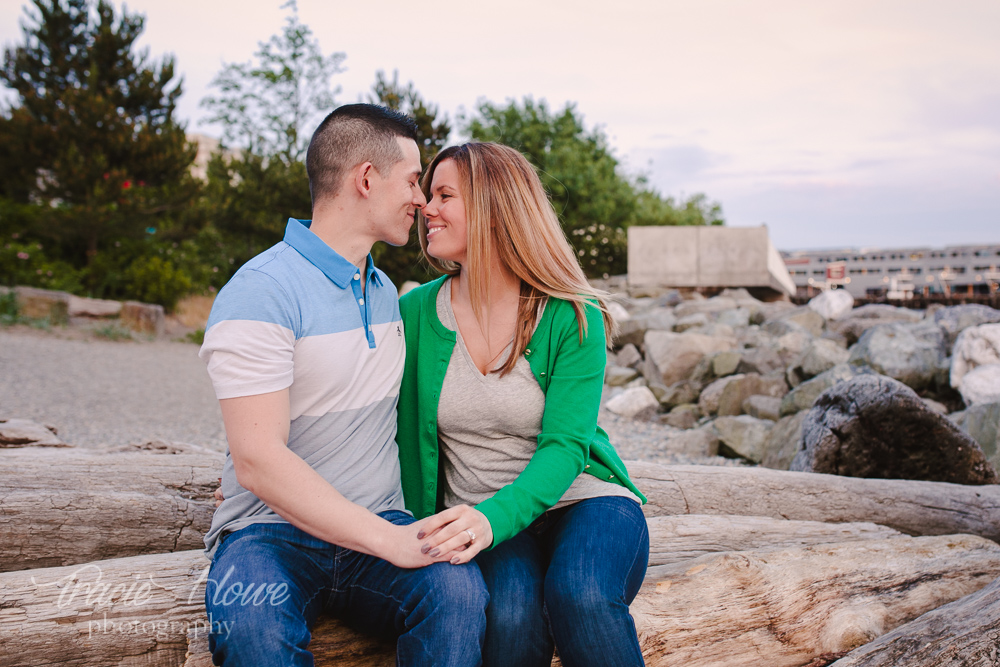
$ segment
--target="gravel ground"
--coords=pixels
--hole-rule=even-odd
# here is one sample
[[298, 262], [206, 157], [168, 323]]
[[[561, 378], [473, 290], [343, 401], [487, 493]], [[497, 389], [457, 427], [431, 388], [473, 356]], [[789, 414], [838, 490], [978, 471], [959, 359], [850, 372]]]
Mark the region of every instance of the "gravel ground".
[[193, 443], [221, 451], [225, 448], [224, 430], [218, 404], [204, 365], [197, 356], [198, 346], [188, 343], [157, 341], [107, 341], [91, 339], [68, 339], [55, 333], [36, 332], [20, 327], [0, 329], [0, 419], [24, 418], [55, 426], [64, 441], [79, 446], [122, 445], [156, 439]]
[[[123, 445], [156, 439], [192, 443], [224, 452], [225, 438], [219, 407], [203, 363], [197, 356], [198, 348], [195, 344], [163, 341], [106, 341], [93, 338], [38, 332], [22, 327], [0, 328], [0, 419], [24, 418], [55, 426], [64, 441], [80, 446]], [[740, 465], [737, 461], [720, 457], [696, 458], [669, 451], [668, 437], [681, 432], [671, 426], [622, 418], [602, 408], [599, 419], [624, 459], [642, 459], [670, 464]]]

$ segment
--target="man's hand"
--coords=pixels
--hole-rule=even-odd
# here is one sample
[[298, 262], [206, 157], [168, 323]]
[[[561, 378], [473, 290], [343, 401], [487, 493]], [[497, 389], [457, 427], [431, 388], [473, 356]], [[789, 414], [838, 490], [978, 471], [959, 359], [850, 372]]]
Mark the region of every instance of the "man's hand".
[[221, 483], [222, 479], [218, 477], [220, 486], [214, 491], [213, 496], [215, 500], [215, 507], [218, 508], [223, 503], [224, 499], [223, 493], [221, 489]]
[[494, 540], [491, 525], [483, 513], [467, 505], [457, 505], [413, 525], [422, 525], [416, 537], [423, 541], [420, 551], [437, 560], [448, 560], [453, 564], [467, 563], [483, 549], [489, 547]]

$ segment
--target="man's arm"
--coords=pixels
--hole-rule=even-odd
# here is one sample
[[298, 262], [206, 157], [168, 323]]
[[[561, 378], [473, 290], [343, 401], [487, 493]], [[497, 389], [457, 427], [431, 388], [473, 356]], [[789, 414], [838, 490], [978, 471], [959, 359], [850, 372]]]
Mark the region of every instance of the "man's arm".
[[330, 543], [382, 558], [400, 567], [412, 568], [425, 566], [446, 557], [432, 558], [422, 553], [416, 536], [424, 521], [404, 526], [396, 526], [358, 505], [349, 501], [287, 446], [290, 423], [289, 390], [285, 389], [270, 393], [219, 400], [238, 483], [256, 496], [280, 516], [305, 532]]

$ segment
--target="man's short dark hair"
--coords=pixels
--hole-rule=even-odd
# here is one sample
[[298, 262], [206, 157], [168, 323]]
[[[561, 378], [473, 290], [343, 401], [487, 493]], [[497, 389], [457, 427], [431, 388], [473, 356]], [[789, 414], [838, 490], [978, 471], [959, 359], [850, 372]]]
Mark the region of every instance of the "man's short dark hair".
[[321, 199], [334, 197], [337, 193], [344, 177], [348, 171], [366, 161], [371, 163], [379, 173], [384, 175], [404, 157], [395, 138], [400, 137], [416, 140], [417, 127], [414, 121], [406, 115], [382, 106], [360, 103], [338, 107], [324, 119], [314, 133], [308, 148], [306, 162], [310, 191], [314, 208]]

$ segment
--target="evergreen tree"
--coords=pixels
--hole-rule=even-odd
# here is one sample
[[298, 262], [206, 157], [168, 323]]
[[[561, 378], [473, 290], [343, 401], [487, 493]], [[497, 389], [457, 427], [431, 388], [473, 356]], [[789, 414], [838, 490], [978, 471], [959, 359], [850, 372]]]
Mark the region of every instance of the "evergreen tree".
[[3, 196], [16, 201], [38, 204], [36, 219], [28, 234], [53, 239], [66, 258], [77, 265], [92, 262], [107, 241], [142, 237], [170, 225], [173, 214], [187, 208], [199, 188], [188, 172], [196, 151], [185, 139], [184, 127], [174, 119], [175, 106], [182, 89], [180, 81], [174, 82], [174, 60], [168, 56], [160, 64], [149, 62], [148, 50], [135, 52], [135, 42], [143, 31], [144, 17], [124, 12], [117, 16], [113, 5], [101, 0], [92, 11], [88, 0], [34, 0], [23, 25], [24, 43], [6, 51], [0, 80], [19, 94], [15, 105], [0, 115], [0, 182]]

